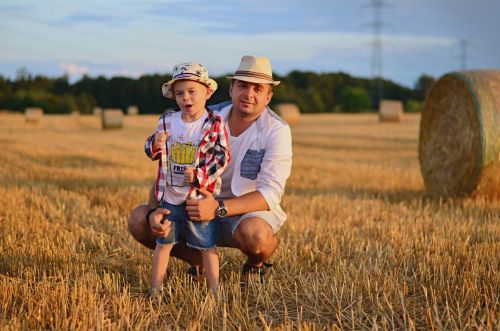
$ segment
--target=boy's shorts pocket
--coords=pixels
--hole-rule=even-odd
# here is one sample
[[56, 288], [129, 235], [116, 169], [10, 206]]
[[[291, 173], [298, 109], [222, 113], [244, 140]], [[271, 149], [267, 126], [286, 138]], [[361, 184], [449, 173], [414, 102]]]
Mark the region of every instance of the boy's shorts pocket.
[[254, 180], [256, 179], [258, 174], [260, 171], [262, 161], [265, 153], [265, 149], [257, 150], [253, 150], [249, 149], [246, 153], [241, 163], [240, 176], [247, 179]]

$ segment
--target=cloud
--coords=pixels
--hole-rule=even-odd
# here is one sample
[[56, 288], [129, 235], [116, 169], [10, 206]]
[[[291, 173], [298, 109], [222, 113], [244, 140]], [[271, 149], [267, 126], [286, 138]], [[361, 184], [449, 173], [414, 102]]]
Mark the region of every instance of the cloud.
[[61, 62], [60, 64], [59, 62], [59, 67], [62, 71], [70, 76], [81, 76], [89, 73], [89, 71], [88, 67], [79, 65], [74, 63]]

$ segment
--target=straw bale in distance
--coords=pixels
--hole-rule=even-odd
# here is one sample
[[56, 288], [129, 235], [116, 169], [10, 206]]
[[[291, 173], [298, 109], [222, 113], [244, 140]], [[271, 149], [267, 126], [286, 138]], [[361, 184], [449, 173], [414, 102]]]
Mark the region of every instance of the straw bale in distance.
[[25, 118], [26, 122], [33, 123], [39, 123], [44, 113], [43, 109], [38, 107], [29, 107], [25, 109]]
[[397, 100], [381, 100], [379, 107], [379, 122], [401, 122], [403, 115], [403, 105], [401, 101]]
[[273, 109], [276, 113], [286, 121], [289, 125], [293, 125], [298, 123], [300, 119], [300, 111], [297, 105], [292, 103], [283, 103], [281, 104], [277, 104]]
[[132, 105], [131, 105], [127, 107], [127, 115], [137, 115], [139, 114], [139, 110], [138, 106]]
[[433, 86], [426, 99], [420, 125], [419, 150], [419, 159], [426, 190], [433, 195], [462, 197], [474, 194], [486, 195], [492, 197], [500, 197], [500, 71], [474, 71], [451, 73], [443, 76]]
[[101, 117], [102, 121], [102, 128], [105, 129], [115, 129], [122, 128], [123, 126], [123, 121], [124, 117], [123, 112], [121, 109], [104, 109]]

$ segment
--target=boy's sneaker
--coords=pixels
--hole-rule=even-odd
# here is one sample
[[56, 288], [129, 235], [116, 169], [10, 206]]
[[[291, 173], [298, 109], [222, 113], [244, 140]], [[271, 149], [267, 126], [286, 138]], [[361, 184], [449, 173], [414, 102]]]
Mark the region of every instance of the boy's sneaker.
[[147, 297], [147, 299], [154, 302], [157, 302], [161, 301], [163, 293], [163, 288], [161, 287], [152, 287], [151, 289], [150, 287]]

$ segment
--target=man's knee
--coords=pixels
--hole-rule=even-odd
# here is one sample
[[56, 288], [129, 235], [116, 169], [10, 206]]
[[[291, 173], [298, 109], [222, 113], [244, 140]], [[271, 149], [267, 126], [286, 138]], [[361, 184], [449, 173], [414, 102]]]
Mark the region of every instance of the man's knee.
[[242, 250], [250, 252], [254, 254], [259, 254], [265, 251], [274, 251], [277, 245], [277, 239], [272, 230], [271, 226], [263, 220], [259, 218], [247, 218], [240, 223], [234, 234], [235, 240]]
[[146, 205], [140, 205], [135, 208], [129, 216], [128, 219], [128, 228], [129, 232], [133, 235], [138, 232], [143, 232], [146, 227], [146, 222], [145, 217], [148, 210], [148, 206]]
[[128, 219], [128, 229], [133, 238], [145, 246], [151, 249], [155, 248], [156, 244], [150, 228], [145, 219], [148, 209], [149, 209], [147, 205], [140, 205], [133, 210]]

